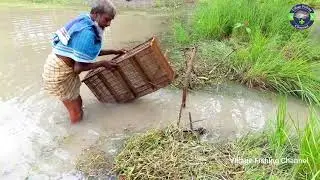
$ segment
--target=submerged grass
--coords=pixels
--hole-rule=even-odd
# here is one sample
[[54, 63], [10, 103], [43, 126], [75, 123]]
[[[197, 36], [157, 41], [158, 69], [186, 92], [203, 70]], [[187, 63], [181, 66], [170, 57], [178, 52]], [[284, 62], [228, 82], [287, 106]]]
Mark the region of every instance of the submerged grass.
[[103, 176], [108, 174], [112, 166], [112, 161], [107, 157], [105, 152], [96, 147], [91, 147], [89, 148], [84, 150], [77, 159], [76, 162], [76, 169], [84, 174], [84, 175], [89, 176]]
[[276, 119], [273, 124], [261, 132], [250, 133], [234, 141], [230, 141], [211, 143], [203, 142], [197, 134], [187, 134], [180, 129], [172, 126], [162, 130], [152, 130], [144, 134], [132, 137], [128, 140], [120, 154], [116, 157], [114, 171], [126, 179], [230, 179], [316, 179], [320, 179], [320, 141], [319, 143], [320, 129], [319, 119], [312, 110], [308, 122], [304, 129], [295, 128], [293, 132], [287, 121], [287, 115], [285, 99], [283, 99], [278, 108]]

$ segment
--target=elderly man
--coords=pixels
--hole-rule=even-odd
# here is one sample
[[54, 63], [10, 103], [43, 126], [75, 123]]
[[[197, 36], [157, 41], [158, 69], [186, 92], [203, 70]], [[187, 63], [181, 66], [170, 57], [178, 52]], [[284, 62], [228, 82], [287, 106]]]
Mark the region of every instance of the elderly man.
[[113, 54], [118, 55], [124, 54], [124, 50], [101, 50], [104, 29], [110, 25], [116, 14], [115, 6], [108, 0], [96, 0], [93, 4], [90, 14], [83, 14], [72, 20], [54, 34], [54, 37], [52, 42], [53, 48], [52, 52], [48, 57], [44, 66], [44, 71], [42, 75], [43, 79], [44, 87], [48, 94], [52, 95], [60, 99], [68, 111], [71, 123], [77, 123], [83, 118], [82, 99], [80, 95], [80, 88], [81, 82], [79, 76], [81, 72], [86, 71], [100, 67], [104, 67], [110, 69], [116, 68], [116, 65], [106, 61], [101, 61], [95, 62], [96, 56], [109, 55]]

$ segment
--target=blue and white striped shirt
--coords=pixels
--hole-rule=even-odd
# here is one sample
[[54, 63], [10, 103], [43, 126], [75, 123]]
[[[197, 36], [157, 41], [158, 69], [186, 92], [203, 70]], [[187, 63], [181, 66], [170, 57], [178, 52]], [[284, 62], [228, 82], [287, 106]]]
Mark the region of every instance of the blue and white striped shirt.
[[102, 40], [98, 30], [94, 22], [88, 14], [84, 14], [79, 16], [65, 25], [65, 26], [58, 30], [54, 35], [52, 43], [53, 47], [53, 52], [59, 55], [68, 57], [78, 62], [91, 63], [95, 61], [101, 50], [102, 44]]

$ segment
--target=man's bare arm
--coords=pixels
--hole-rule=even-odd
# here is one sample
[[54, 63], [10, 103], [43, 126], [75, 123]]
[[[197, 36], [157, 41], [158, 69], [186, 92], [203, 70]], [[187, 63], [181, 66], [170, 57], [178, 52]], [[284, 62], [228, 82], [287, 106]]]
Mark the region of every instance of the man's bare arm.
[[82, 73], [81, 72], [90, 70], [95, 69], [100, 67], [104, 67], [108, 69], [113, 69], [117, 67], [117, 65], [107, 61], [98, 61], [100, 62], [90, 63], [85, 63], [75, 62], [74, 67], [74, 72], [78, 74]]
[[123, 50], [101, 50], [99, 54], [99, 56], [110, 55], [120, 55], [125, 53], [125, 51]]

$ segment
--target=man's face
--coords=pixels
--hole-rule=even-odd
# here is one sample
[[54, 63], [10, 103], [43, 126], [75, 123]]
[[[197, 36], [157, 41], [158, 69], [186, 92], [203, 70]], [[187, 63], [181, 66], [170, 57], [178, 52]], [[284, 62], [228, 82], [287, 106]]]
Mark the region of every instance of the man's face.
[[107, 14], [106, 13], [100, 14], [101, 13], [97, 14], [97, 16], [96, 20], [99, 26], [103, 29], [109, 26], [110, 26], [111, 22], [113, 19], [113, 17], [111, 17]]

